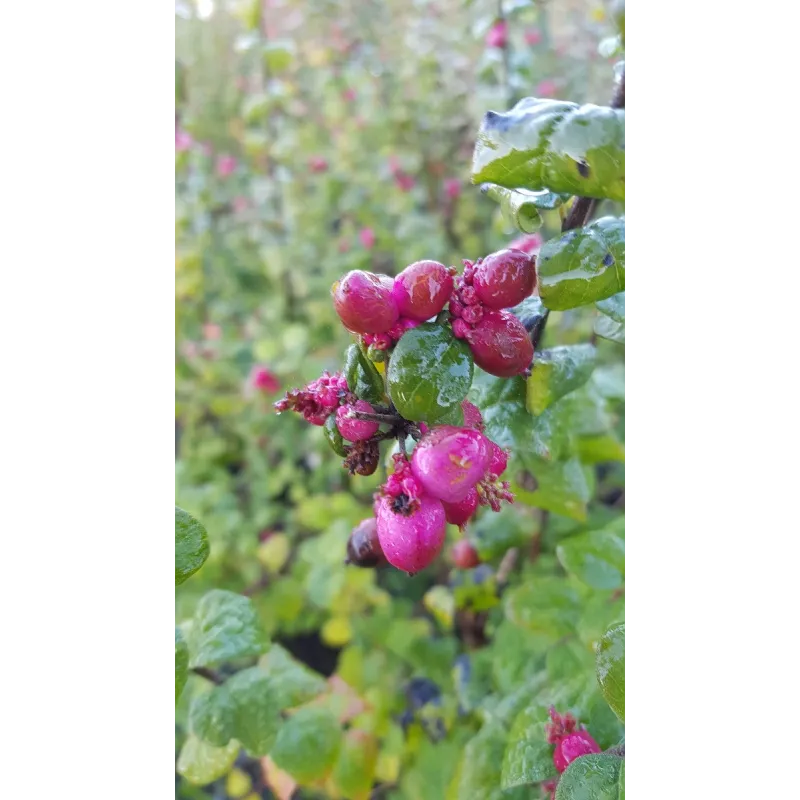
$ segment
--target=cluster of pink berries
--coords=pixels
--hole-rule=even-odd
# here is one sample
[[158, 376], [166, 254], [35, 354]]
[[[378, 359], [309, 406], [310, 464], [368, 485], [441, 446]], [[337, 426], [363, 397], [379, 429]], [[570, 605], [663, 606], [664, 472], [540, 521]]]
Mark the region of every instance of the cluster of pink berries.
[[487, 372], [502, 378], [527, 373], [533, 360], [533, 346], [522, 322], [506, 309], [516, 306], [532, 293], [536, 285], [535, 255], [512, 249], [504, 249], [475, 262], [465, 261], [464, 274], [456, 279], [456, 269], [431, 260], [419, 261], [405, 268], [395, 279], [359, 270], [348, 272], [333, 288], [333, 302], [338, 315], [347, 329], [362, 336], [364, 343], [375, 351], [385, 351], [392, 347], [407, 330], [438, 315], [447, 304], [454, 335], [468, 343], [476, 363]]
[[[275, 406], [278, 411], [294, 410], [314, 425], [323, 426], [333, 449], [344, 457], [344, 466], [353, 474], [372, 475], [379, 462], [379, 441], [396, 437], [402, 448], [393, 458], [393, 472], [375, 495], [372, 519], [365, 520], [352, 532], [348, 546], [348, 563], [370, 567], [388, 563], [413, 575], [430, 564], [443, 548], [447, 523], [458, 526], [462, 532], [481, 506], [499, 511], [503, 502], [514, 502], [508, 482], [500, 480], [508, 465], [508, 454], [486, 436], [480, 410], [466, 400], [462, 401], [463, 426], [414, 424], [398, 414], [394, 406], [375, 406], [356, 395], [342, 373], [326, 374], [302, 389], [290, 391]], [[361, 338], [361, 351], [373, 362], [385, 361], [393, 347], [407, 331], [435, 317], [443, 326], [450, 322], [454, 336], [467, 341], [476, 363], [488, 372], [505, 378], [527, 372], [533, 360], [533, 346], [520, 319], [505, 310], [518, 304], [533, 292], [536, 282], [535, 255], [508, 248], [466, 265], [462, 275], [438, 262], [426, 260], [410, 264], [395, 278], [359, 270], [351, 271], [332, 287], [333, 306], [345, 327]], [[480, 560], [472, 544], [462, 539], [452, 553], [454, 564], [463, 568], [475, 567]], [[405, 452], [408, 436], [417, 441], [410, 458]]]
[[[553, 756], [553, 764], [560, 775], [574, 760], [584, 755], [600, 753], [601, 749], [589, 732], [584, 728], [577, 729], [577, 720], [569, 713], [561, 715], [552, 706], [549, 711], [551, 722], [546, 726], [547, 742], [555, 745]], [[557, 780], [544, 782], [543, 787], [545, 791], [550, 791], [554, 798]]]

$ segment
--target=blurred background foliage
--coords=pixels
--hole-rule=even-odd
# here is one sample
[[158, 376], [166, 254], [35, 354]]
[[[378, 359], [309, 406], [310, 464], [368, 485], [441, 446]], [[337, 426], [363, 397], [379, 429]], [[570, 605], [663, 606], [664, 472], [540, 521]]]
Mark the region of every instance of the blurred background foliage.
[[[191, 618], [201, 594], [216, 587], [251, 596], [268, 636], [327, 680], [321, 697], [343, 726], [337, 761], [322, 777], [298, 782], [266, 759], [231, 758], [219, 778], [200, 788], [176, 774], [177, 797], [309, 797], [490, 798], [496, 791], [485, 774], [492, 760], [491, 720], [510, 725], [515, 707], [512, 694], [536, 676], [592, 666], [591, 644], [622, 611], [621, 581], [607, 580], [594, 587], [566, 576], [554, 550], [561, 540], [616, 520], [624, 503], [622, 457], [600, 454], [591, 501], [570, 518], [524, 502], [497, 515], [486, 513], [469, 533], [487, 564], [470, 573], [454, 573], [444, 558], [412, 579], [398, 572], [344, 568], [345, 542], [354, 524], [371, 514], [371, 496], [386, 473], [350, 478], [317, 430], [293, 415], [276, 416], [271, 405], [286, 390], [340, 368], [349, 337], [333, 313], [330, 284], [347, 270], [360, 268], [394, 275], [414, 260], [429, 258], [456, 265], [505, 246], [520, 234], [503, 219], [496, 203], [469, 183], [471, 153], [481, 118], [488, 109], [503, 110], [527, 95], [607, 104], [619, 45], [607, 6], [598, 1], [461, 0], [204, 0], [176, 3], [176, 503], [204, 522], [212, 547], [206, 565], [176, 592], [176, 620]], [[597, 393], [620, 439], [623, 424], [620, 346], [601, 340]], [[593, 321], [586, 313], [552, 313], [546, 343], [584, 342], [591, 338]], [[524, 554], [514, 566], [505, 608], [496, 595], [497, 569], [510, 547]], [[176, 710], [176, 748], [186, 744], [188, 704], [204, 682], [193, 676]], [[535, 580], [542, 587], [535, 599], [546, 611], [541, 624], [532, 621], [523, 593]], [[559, 232], [559, 213], [545, 212], [544, 239]], [[482, 758], [462, 759], [465, 746], [482, 749]]]

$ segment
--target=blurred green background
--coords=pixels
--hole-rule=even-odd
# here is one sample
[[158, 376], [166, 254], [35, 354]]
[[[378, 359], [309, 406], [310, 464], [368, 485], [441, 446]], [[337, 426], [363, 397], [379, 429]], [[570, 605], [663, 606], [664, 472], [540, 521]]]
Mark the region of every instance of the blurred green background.
[[[330, 284], [350, 268], [395, 274], [415, 260], [429, 258], [456, 265], [503, 247], [521, 234], [504, 220], [494, 202], [469, 183], [470, 159], [480, 119], [487, 110], [503, 110], [529, 94], [607, 104], [618, 45], [606, 5], [600, 2], [333, 0], [243, 2], [176, 3], [176, 503], [203, 521], [211, 540], [211, 555], [202, 570], [176, 592], [176, 619], [190, 617], [199, 597], [213, 586], [251, 595], [270, 637], [316, 671], [347, 683], [356, 697], [348, 735], [361, 735], [359, 753], [369, 761], [369, 783], [384, 788], [343, 791], [341, 776], [299, 790], [293, 797], [367, 797], [444, 798], [448, 761], [456, 760], [464, 744], [455, 733], [429, 752], [425, 726], [410, 729], [397, 721], [407, 707], [406, 681], [420, 675], [440, 687], [442, 724], [449, 732], [459, 704], [452, 676], [456, 657], [471, 645], [444, 589], [454, 581], [444, 560], [411, 579], [393, 570], [378, 572], [343, 567], [344, 546], [352, 525], [371, 514], [371, 495], [384, 478], [385, 468], [368, 478], [348, 476], [318, 430], [291, 414], [276, 415], [271, 406], [284, 392], [340, 367], [349, 336], [338, 322], [330, 301]], [[534, 543], [547, 554], [547, 540], [538, 536], [543, 513], [521, 504], [480, 524], [492, 545], [485, 554], [495, 565], [509, 545]], [[265, 779], [263, 767], [241, 756], [231, 775], [200, 789], [175, 776], [178, 797], [289, 797]], [[547, 335], [561, 343], [588, 340], [592, 325], [567, 312], [554, 315]], [[176, 746], [184, 741], [191, 682], [177, 709]], [[514, 665], [504, 657], [494, 668], [496, 686], [511, 688]], [[543, 238], [558, 233], [560, 220], [557, 210], [544, 217]], [[619, 471], [605, 476], [611, 494], [622, 483]], [[499, 622], [495, 638], [515, 636]]]

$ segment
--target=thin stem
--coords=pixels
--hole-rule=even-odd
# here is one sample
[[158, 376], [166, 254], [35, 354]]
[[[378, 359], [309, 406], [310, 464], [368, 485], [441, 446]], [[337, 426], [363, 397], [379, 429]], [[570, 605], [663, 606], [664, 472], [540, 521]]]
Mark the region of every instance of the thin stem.
[[205, 667], [196, 667], [192, 669], [193, 673], [210, 681], [216, 685], [221, 685], [224, 681], [222, 677], [215, 671]]
[[388, 424], [395, 426], [403, 422], [403, 418], [397, 415], [367, 412], [363, 412], [354, 410], [350, 410], [347, 415], [349, 417], [362, 420]]

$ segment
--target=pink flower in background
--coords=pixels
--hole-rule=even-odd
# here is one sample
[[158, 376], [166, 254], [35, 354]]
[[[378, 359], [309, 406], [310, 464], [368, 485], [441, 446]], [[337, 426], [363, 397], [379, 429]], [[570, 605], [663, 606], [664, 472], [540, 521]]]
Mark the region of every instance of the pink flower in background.
[[375, 243], [376, 239], [374, 231], [370, 228], [363, 228], [359, 233], [359, 238], [363, 246], [367, 249], [372, 249]]
[[349, 251], [350, 247], [349, 242], [345, 239], [341, 239], [338, 245], [338, 249], [339, 253], [345, 253]]
[[348, 102], [352, 102], [356, 100], [357, 94], [353, 88], [348, 88], [343, 91], [342, 96], [344, 100]]
[[176, 129], [175, 138], [175, 147], [177, 152], [184, 152], [190, 149], [194, 142], [192, 137], [189, 133], [182, 129]]
[[487, 47], [503, 48], [507, 45], [508, 37], [508, 23], [504, 20], [500, 20], [493, 25], [488, 32], [486, 36], [485, 43]]
[[325, 172], [328, 168], [328, 163], [325, 158], [318, 156], [313, 156], [308, 160], [308, 164], [311, 171], [316, 173]]
[[535, 97], [551, 98], [555, 96], [558, 87], [555, 81], [551, 79], [543, 79], [538, 85], [535, 90]]
[[265, 393], [272, 393], [277, 392], [280, 388], [280, 383], [278, 379], [267, 367], [258, 365], [252, 368], [249, 381], [251, 386], [256, 389]]
[[516, 239], [508, 245], [509, 249], [519, 250], [528, 254], [537, 254], [543, 242], [541, 235], [537, 233], [533, 234], [525, 235]]
[[233, 156], [227, 155], [220, 155], [217, 160], [216, 165], [216, 172], [219, 178], [225, 178], [231, 175], [236, 170], [237, 162]]
[[399, 160], [396, 155], [390, 155], [388, 161], [390, 169], [393, 173], [398, 172], [401, 168]]
[[222, 330], [220, 326], [212, 323], [208, 323], [203, 326], [203, 331], [204, 337], [208, 340], [216, 340], [220, 339], [222, 334]]
[[541, 31], [537, 28], [530, 28], [525, 31], [524, 37], [525, 41], [528, 45], [533, 46], [538, 45], [542, 40], [542, 36]]
[[233, 210], [237, 213], [241, 213], [246, 210], [247, 210], [249, 206], [249, 202], [247, 198], [243, 196], [236, 196], [232, 202]]
[[395, 184], [404, 192], [409, 192], [415, 185], [415, 181], [413, 177], [403, 172], [399, 172], [395, 174]]
[[460, 195], [462, 186], [461, 181], [456, 178], [449, 178], [444, 181], [444, 190], [446, 197], [452, 200], [456, 199]]

